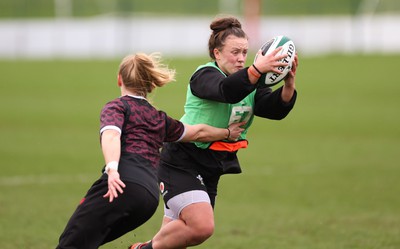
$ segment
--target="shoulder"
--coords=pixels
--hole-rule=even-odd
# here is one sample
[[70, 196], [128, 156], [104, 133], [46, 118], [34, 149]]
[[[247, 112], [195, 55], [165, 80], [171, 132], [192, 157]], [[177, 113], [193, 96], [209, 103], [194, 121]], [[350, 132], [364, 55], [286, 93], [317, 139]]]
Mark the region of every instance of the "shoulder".
[[124, 112], [125, 107], [123, 102], [122, 102], [121, 98], [116, 98], [106, 103], [103, 107], [101, 112], [103, 113], [118, 112]]
[[121, 98], [116, 98], [114, 99], [109, 101], [104, 105], [103, 109], [109, 108], [110, 107], [123, 106], [123, 104], [121, 100], [119, 99]]
[[194, 74], [204, 73], [208, 72], [215, 73], [219, 73], [223, 75], [225, 75], [222, 71], [217, 65], [216, 62], [208, 62], [208, 63], [198, 66]]
[[211, 66], [204, 66], [195, 71], [193, 75], [192, 75], [190, 79], [190, 83], [207, 82], [210, 80], [215, 81], [219, 81], [226, 77], [226, 75], [221, 72], [217, 67]]

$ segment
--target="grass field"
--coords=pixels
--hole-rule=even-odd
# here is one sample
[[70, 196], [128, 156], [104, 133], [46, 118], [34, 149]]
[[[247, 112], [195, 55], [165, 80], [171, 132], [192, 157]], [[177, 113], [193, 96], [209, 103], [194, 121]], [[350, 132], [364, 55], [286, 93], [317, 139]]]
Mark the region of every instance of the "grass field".
[[[255, 248], [298, 249], [400, 249], [400, 163], [400, 97], [400, 84], [396, 74], [399, 66], [400, 56], [372, 56], [332, 56], [301, 59], [298, 75], [298, 101], [292, 113], [283, 122], [256, 119], [249, 135], [249, 148], [239, 153], [243, 169], [242, 175], [227, 175], [221, 179], [216, 210], [216, 231], [214, 236], [198, 248], [223, 249]], [[54, 248], [61, 232], [80, 199], [95, 179], [99, 176], [103, 161], [99, 144], [99, 113], [104, 103], [120, 95], [115, 82], [119, 61], [0, 61], [0, 133], [1, 137], [0, 152], [1, 167], [0, 182], [0, 249], [33, 249]], [[187, 79], [196, 66], [205, 59], [191, 59], [167, 58], [167, 62], [178, 71], [178, 81], [158, 90], [153, 96], [153, 103], [178, 119], [182, 113]], [[150, 239], [159, 227], [162, 215], [161, 206], [156, 215], [142, 227], [102, 248], [126, 248], [129, 242]]]

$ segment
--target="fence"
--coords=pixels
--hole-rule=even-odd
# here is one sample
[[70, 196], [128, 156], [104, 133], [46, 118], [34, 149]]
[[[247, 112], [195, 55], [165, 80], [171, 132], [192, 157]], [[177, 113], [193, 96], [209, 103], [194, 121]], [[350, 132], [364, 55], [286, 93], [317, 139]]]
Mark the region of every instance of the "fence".
[[[135, 51], [142, 51], [146, 52], [159, 51], [163, 53], [181, 56], [194, 56], [206, 54], [206, 47], [209, 34], [209, 23], [217, 13], [231, 13], [241, 18], [244, 0], [169, 0], [167, 5], [154, 0], [1, 0], [0, 5], [0, 58], [108, 58], [119, 57]], [[400, 53], [400, 16], [396, 10], [400, 10], [400, 0], [328, 0], [324, 1], [312, 0], [258, 0], [261, 2], [259, 28], [255, 29], [253, 25], [242, 19], [245, 29], [250, 36], [251, 48], [255, 49], [274, 35], [283, 34], [293, 38], [299, 51], [305, 55], [333, 53]], [[143, 15], [147, 11], [152, 11], [147, 15]]]
[[[165, 54], [181, 56], [194, 56], [207, 54], [207, 40], [210, 34], [209, 27], [210, 18], [165, 17], [161, 18], [102, 18], [79, 19], [17, 20], [0, 21], [0, 58], [108, 58], [119, 57], [128, 53], [139, 51], [148, 52], [159, 51]], [[259, 39], [253, 44], [260, 44], [275, 35], [284, 34], [292, 38], [297, 46], [299, 52], [306, 56], [311, 55], [334, 53], [400, 53], [400, 16], [383, 15], [385, 16], [362, 16], [355, 18], [350, 16], [328, 17], [289, 17], [261, 18], [259, 37], [250, 37], [250, 40]]]

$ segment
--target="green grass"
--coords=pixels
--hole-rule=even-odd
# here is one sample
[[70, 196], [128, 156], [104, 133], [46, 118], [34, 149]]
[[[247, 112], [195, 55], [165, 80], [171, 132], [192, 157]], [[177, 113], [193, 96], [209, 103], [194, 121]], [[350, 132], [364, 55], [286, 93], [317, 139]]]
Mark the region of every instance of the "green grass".
[[[230, 249], [235, 248], [316, 249], [400, 249], [400, 184], [399, 152], [400, 144], [399, 86], [396, 74], [400, 56], [359, 56], [301, 57], [297, 81], [298, 101], [292, 113], [283, 121], [270, 121], [257, 118], [249, 134], [249, 148], [239, 153], [243, 169], [242, 175], [226, 175], [221, 179], [216, 210], [216, 231], [213, 237], [198, 248]], [[80, 199], [99, 174], [103, 161], [99, 145], [98, 129], [99, 112], [104, 103], [120, 95], [115, 80], [119, 61], [0, 61], [0, 134], [2, 141], [0, 148], [1, 171], [0, 180], [0, 249], [31, 249], [54, 248], [61, 232]], [[178, 71], [178, 81], [156, 91], [152, 103], [178, 119], [182, 113], [187, 81], [194, 68], [206, 58], [189, 59], [167, 58], [167, 62]], [[129, 242], [149, 239], [159, 228], [162, 215], [161, 204], [157, 214], [142, 227], [107, 245], [102, 248], [126, 248]]]

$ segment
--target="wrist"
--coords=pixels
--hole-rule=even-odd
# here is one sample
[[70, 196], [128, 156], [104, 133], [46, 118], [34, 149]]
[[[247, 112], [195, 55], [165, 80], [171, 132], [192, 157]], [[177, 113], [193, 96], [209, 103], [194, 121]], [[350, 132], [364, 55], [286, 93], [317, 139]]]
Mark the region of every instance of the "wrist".
[[256, 64], [252, 64], [252, 66], [260, 76], [263, 74], [255, 65]]
[[257, 78], [257, 79], [261, 77], [261, 73], [260, 75], [256, 70], [251, 67], [249, 67], [248, 70], [248, 72], [256, 78]]
[[231, 132], [229, 128], [226, 128], [228, 132], [226, 139], [229, 140], [230, 138]]
[[118, 168], [118, 162], [116, 161], [110, 161], [112, 162], [108, 162], [105, 168], [105, 173], [108, 174], [110, 170], [116, 170], [117, 172]]
[[285, 90], [286, 91], [290, 91], [294, 92], [296, 88], [295, 85], [295, 83], [294, 82], [290, 82], [289, 84], [289, 82], [285, 82], [283, 86], [283, 87]]

